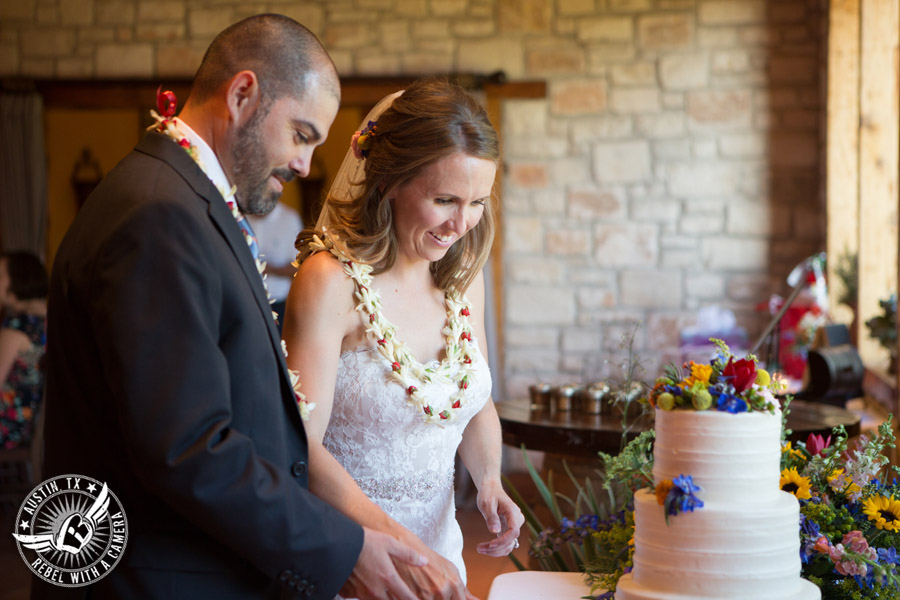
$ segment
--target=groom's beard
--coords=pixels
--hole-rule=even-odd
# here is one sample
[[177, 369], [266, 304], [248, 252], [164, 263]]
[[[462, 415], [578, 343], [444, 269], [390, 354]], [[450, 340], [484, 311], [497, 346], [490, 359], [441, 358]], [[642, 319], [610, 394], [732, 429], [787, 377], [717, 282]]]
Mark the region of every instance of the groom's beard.
[[273, 210], [281, 194], [269, 188], [269, 178], [276, 175], [285, 183], [292, 181], [296, 174], [288, 168], [278, 168], [270, 170], [266, 160], [266, 150], [261, 133], [261, 123], [268, 111], [257, 110], [251, 119], [237, 132], [236, 143], [232, 149], [233, 176], [238, 204], [244, 214], [265, 215]]

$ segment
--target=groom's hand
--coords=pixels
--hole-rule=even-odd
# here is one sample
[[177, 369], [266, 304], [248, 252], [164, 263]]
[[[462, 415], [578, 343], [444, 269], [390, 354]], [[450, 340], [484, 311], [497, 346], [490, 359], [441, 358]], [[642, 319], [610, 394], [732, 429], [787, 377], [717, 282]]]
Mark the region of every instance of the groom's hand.
[[418, 539], [410, 534], [410, 539], [405, 540], [422, 555], [427, 558], [427, 565], [419, 568], [398, 564], [396, 566], [399, 573], [418, 598], [432, 600], [478, 600], [467, 589], [456, 567], [453, 563], [432, 550]]
[[416, 596], [398, 572], [398, 568], [403, 572], [405, 577], [422, 569], [427, 563], [427, 559], [407, 545], [386, 534], [364, 527], [364, 541], [362, 550], [349, 579], [341, 589], [340, 594], [347, 598], [357, 598], [361, 600], [417, 600], [430, 597]]

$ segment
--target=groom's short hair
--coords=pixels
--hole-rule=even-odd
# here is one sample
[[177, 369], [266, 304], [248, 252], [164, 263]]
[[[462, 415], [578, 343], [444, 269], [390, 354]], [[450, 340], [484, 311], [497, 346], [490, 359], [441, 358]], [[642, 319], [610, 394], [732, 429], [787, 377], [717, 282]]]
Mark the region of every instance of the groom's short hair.
[[263, 101], [267, 103], [287, 95], [300, 99], [305, 92], [310, 76], [321, 73], [320, 84], [339, 100], [340, 90], [337, 74], [333, 62], [320, 42], [311, 31], [291, 18], [277, 14], [260, 14], [241, 20], [219, 33], [209, 46], [195, 76], [191, 92], [191, 100], [201, 104], [211, 97], [234, 75], [243, 70], [253, 71], [257, 76]]

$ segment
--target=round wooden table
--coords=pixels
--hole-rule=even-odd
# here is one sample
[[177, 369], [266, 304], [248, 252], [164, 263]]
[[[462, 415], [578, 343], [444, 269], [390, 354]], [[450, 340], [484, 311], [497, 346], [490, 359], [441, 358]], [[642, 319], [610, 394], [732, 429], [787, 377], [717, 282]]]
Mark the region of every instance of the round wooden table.
[[[599, 451], [614, 454], [618, 453], [623, 443], [623, 427], [621, 415], [588, 415], [574, 412], [560, 413], [532, 410], [528, 399], [496, 403], [502, 427], [503, 443], [520, 448], [522, 444], [528, 449], [575, 457], [595, 458]], [[788, 426], [793, 432], [788, 438], [792, 441], [805, 441], [811, 432], [828, 437], [835, 426], [844, 425], [850, 437], [860, 433], [860, 417], [846, 409], [830, 405], [794, 399], [789, 406]], [[629, 440], [653, 426], [652, 418], [646, 416], [637, 418], [629, 418], [625, 439]], [[640, 408], [633, 405], [632, 409], [636, 414]]]

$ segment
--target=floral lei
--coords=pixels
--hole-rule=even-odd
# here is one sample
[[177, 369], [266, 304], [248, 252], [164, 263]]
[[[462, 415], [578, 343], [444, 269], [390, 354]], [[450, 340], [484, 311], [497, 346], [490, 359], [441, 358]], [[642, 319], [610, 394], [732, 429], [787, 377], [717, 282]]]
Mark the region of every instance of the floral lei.
[[[157, 92], [157, 106], [159, 113], [151, 109], [150, 113], [156, 123], [147, 128], [162, 134], [171, 139], [181, 146], [204, 173], [209, 177], [207, 169], [203, 163], [196, 148], [176, 126], [174, 119], [177, 105], [175, 94], [171, 91], [162, 91], [161, 85]], [[299, 391], [300, 384], [298, 375], [296, 371], [288, 369], [291, 382], [301, 416], [304, 421], [308, 420], [309, 414], [315, 407], [315, 403], [306, 402], [306, 396]], [[217, 189], [225, 200], [236, 222], [240, 223], [245, 217], [240, 211], [235, 198], [236, 186], [232, 185], [231, 190], [226, 190], [216, 184]], [[254, 257], [255, 264], [262, 281], [268, 301], [271, 305], [274, 301], [269, 292], [266, 282], [266, 262]], [[252, 246], [254, 240], [245, 229], [240, 227], [248, 246]], [[281, 346], [285, 359], [288, 355], [285, 343], [282, 339]], [[273, 319], [277, 320], [277, 313], [272, 311]]]
[[[448, 321], [442, 332], [446, 339], [446, 357], [436, 368], [426, 367], [415, 360], [405, 343], [397, 338], [395, 328], [381, 313], [381, 300], [379, 294], [372, 289], [372, 266], [350, 260], [333, 242], [334, 235], [323, 233], [323, 239], [315, 234], [308, 246], [313, 252], [328, 251], [340, 261], [344, 271], [355, 284], [356, 310], [368, 316], [367, 336], [376, 343], [377, 351], [390, 363], [392, 370], [390, 377], [406, 390], [407, 402], [421, 412], [424, 423], [441, 425], [454, 419], [459, 409], [467, 403], [466, 390], [469, 386], [474, 350], [472, 343], [472, 333], [468, 318], [470, 314], [470, 304], [454, 292], [445, 292]], [[456, 391], [450, 396], [447, 407], [439, 411], [424, 396], [418, 386], [433, 381], [449, 381], [456, 384]], [[455, 364], [460, 365], [454, 378], [450, 376]]]

